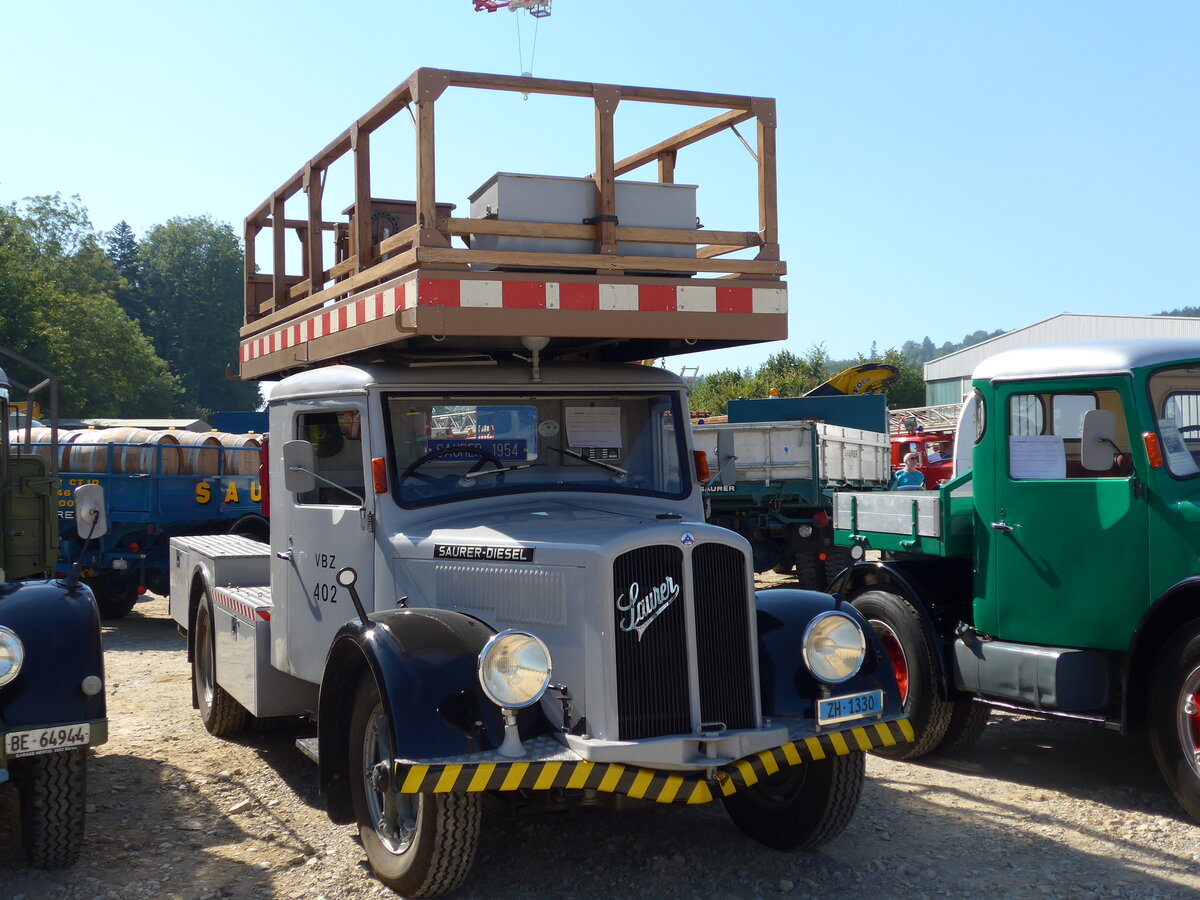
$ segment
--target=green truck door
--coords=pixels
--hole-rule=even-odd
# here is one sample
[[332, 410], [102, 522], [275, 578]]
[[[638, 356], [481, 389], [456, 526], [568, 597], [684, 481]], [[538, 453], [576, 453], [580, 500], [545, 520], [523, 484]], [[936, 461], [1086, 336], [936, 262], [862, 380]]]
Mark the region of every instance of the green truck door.
[[1084, 471], [1079, 461], [1082, 417], [1087, 408], [1113, 409], [1117, 419], [1117, 445], [1129, 455], [1128, 409], [1132, 408], [1126, 379], [1089, 380], [1086, 390], [1074, 382], [1056, 381], [997, 385], [992, 415], [995, 467], [994, 509], [979, 508], [984, 541], [991, 545], [979, 560], [993, 562], [994, 572], [979, 573], [992, 596], [976, 601], [990, 607], [980, 621], [996, 622], [998, 639], [1062, 647], [1126, 649], [1133, 626], [1144, 609], [1147, 584], [1147, 513], [1145, 500], [1135, 497], [1135, 482], [1124, 459], [1115, 458], [1113, 468], [1106, 472]]

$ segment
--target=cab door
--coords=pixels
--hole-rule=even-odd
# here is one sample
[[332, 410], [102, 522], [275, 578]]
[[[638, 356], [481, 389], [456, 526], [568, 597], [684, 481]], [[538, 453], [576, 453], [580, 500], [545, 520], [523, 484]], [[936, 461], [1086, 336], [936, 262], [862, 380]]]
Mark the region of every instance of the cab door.
[[[272, 580], [275, 609], [272, 624], [272, 661], [278, 667], [309, 682], [320, 683], [327, 650], [338, 629], [357, 614], [351, 598], [335, 580], [336, 572], [349, 565], [359, 573], [356, 587], [369, 613], [373, 608], [375, 535], [372, 529], [374, 494], [366, 490], [369, 463], [361, 427], [366, 409], [361, 404], [340, 399], [293, 406], [285, 426], [286, 440], [306, 440], [313, 445], [315, 488], [303, 494], [282, 492], [272, 498]], [[272, 478], [272, 486], [283, 486], [283, 477]]]
[[[977, 526], [986, 531], [992, 570], [987, 577], [998, 638], [1018, 642], [1082, 648], [1125, 649], [1133, 624], [1144, 608], [1147, 585], [1147, 506], [1129, 465], [1132, 401], [1128, 379], [1089, 380], [1086, 386], [1064, 380], [996, 385], [993, 421], [996, 427], [994, 508], [981, 510]], [[1113, 410], [1118, 424], [1113, 467], [1106, 471], [1086, 471], [1079, 460], [1083, 413], [1096, 408]], [[1126, 460], [1115, 457], [1119, 448]]]

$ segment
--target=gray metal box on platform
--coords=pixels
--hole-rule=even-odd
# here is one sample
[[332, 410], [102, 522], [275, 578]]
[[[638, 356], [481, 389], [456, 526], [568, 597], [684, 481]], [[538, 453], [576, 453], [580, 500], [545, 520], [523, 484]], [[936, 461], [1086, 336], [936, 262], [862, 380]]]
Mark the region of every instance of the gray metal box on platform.
[[[500, 220], [577, 224], [595, 215], [595, 185], [591, 178], [543, 176], [500, 172], [494, 175], [469, 197], [471, 218], [494, 218]], [[616, 214], [621, 226], [696, 229], [696, 186], [617, 180], [616, 185]], [[582, 240], [488, 235], [475, 235], [471, 249], [588, 254], [597, 250], [593, 242]], [[695, 258], [695, 245], [621, 242], [618, 250], [622, 255]]]

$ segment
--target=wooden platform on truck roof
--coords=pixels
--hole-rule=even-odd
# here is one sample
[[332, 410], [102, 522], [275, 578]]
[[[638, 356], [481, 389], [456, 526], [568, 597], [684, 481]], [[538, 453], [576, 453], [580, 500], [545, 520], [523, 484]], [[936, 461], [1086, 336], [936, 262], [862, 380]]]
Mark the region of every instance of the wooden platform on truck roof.
[[[541, 358], [629, 361], [786, 338], [786, 264], [778, 258], [774, 100], [764, 98], [420, 69], [284, 183], [246, 219], [245, 324], [241, 331], [240, 377], [262, 378], [362, 355], [403, 360], [468, 353], [525, 353], [522, 337], [548, 338]], [[449, 87], [581, 97], [594, 103], [595, 141], [594, 170], [584, 178], [495, 174], [484, 188], [501, 178], [583, 183], [589, 214], [578, 221], [528, 221], [538, 212], [500, 219], [490, 206], [469, 217], [453, 217], [451, 204], [436, 203], [434, 108]], [[752, 119], [756, 120], [757, 146], [751, 152], [756, 172], [757, 229], [736, 231], [685, 227], [644, 227], [621, 223], [619, 193], [674, 185], [675, 160], [681, 149]], [[373, 199], [370, 134], [404, 109], [410, 112], [416, 132], [416, 201]], [[627, 101], [722, 109], [721, 113], [620, 160], [614, 157], [613, 122], [618, 103]], [[353, 167], [353, 196], [335, 204], [349, 221], [327, 221], [322, 211], [328, 167], [349, 153]], [[618, 176], [656, 162], [657, 182], [618, 181]], [[260, 272], [257, 236], [270, 229], [270, 272]], [[302, 191], [307, 194], [304, 218], [289, 218], [284, 204]], [[289, 272], [288, 237], [300, 239], [298, 272]], [[332, 244], [334, 264], [325, 268], [326, 246]], [[753, 258], [729, 257], [740, 251], [751, 251]]]

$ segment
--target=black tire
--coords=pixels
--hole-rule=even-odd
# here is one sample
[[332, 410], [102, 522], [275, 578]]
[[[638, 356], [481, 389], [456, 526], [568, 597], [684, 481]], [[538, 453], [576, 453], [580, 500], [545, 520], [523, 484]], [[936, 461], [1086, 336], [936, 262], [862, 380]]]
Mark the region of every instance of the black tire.
[[73, 865], [78, 859], [83, 843], [86, 807], [87, 747], [31, 757], [15, 761], [14, 779], [18, 787], [23, 846], [29, 863], [38, 868], [58, 868]]
[[124, 590], [114, 591], [96, 592], [96, 598], [101, 618], [107, 620], [115, 620], [122, 619], [130, 613], [136, 604], [140, 596], [135, 588], [129, 588]]
[[794, 562], [779, 562], [772, 567], [772, 571], [776, 574], [783, 575], [791, 574], [795, 568]]
[[865, 777], [865, 756], [861, 752], [788, 767], [755, 784], [723, 798], [725, 808], [738, 828], [750, 837], [770, 847], [781, 850], [809, 850], [819, 848], [840, 835], [848, 825], [857, 807]]
[[1149, 702], [1151, 743], [1162, 776], [1180, 804], [1195, 820], [1200, 821], [1200, 618], [1184, 626], [1166, 646], [1155, 668]]
[[214, 621], [211, 600], [203, 598], [197, 610], [194, 632], [194, 644], [192, 658], [192, 677], [193, 689], [206, 730], [214, 736], [232, 736], [241, 732], [247, 724], [247, 711], [220, 686], [217, 680], [215, 642], [212, 625]]
[[987, 706], [970, 700], [952, 702], [952, 712], [946, 732], [934, 751], [939, 754], [958, 754], [968, 751], [978, 742], [988, 722], [991, 709]]
[[[353, 705], [349, 741], [349, 762], [351, 795], [361, 840], [372, 869], [381, 882], [407, 898], [437, 897], [461, 886], [472, 866], [478, 842], [481, 810], [480, 795], [463, 793], [402, 795], [389, 796], [375, 786], [371, 773], [376, 763], [393, 757], [390, 733], [375, 680], [369, 675], [362, 680]], [[382, 830], [383, 820], [390, 819], [390, 830]]]
[[840, 572], [850, 566], [853, 562], [850, 552], [850, 548], [832, 546], [825, 549], [826, 557], [824, 561], [825, 588], [829, 585]]
[[808, 590], [823, 591], [826, 585], [822, 561], [820, 560], [816, 551], [810, 550], [800, 550], [796, 555], [796, 565], [795, 570], [799, 588]]
[[870, 623], [879, 637], [895, 673], [904, 712], [909, 716], [915, 735], [915, 742], [875, 750], [878, 755], [893, 759], [910, 759], [928, 754], [940, 745], [947, 734], [953, 711], [953, 704], [943, 699], [934, 681], [935, 665], [935, 648], [930, 645], [917, 610], [903, 598], [885, 591], [868, 591], [853, 599], [852, 604]]
[[113, 572], [109, 572], [85, 581], [93, 593], [102, 619], [115, 620], [123, 618], [133, 609], [139, 598], [136, 585], [127, 584]]

